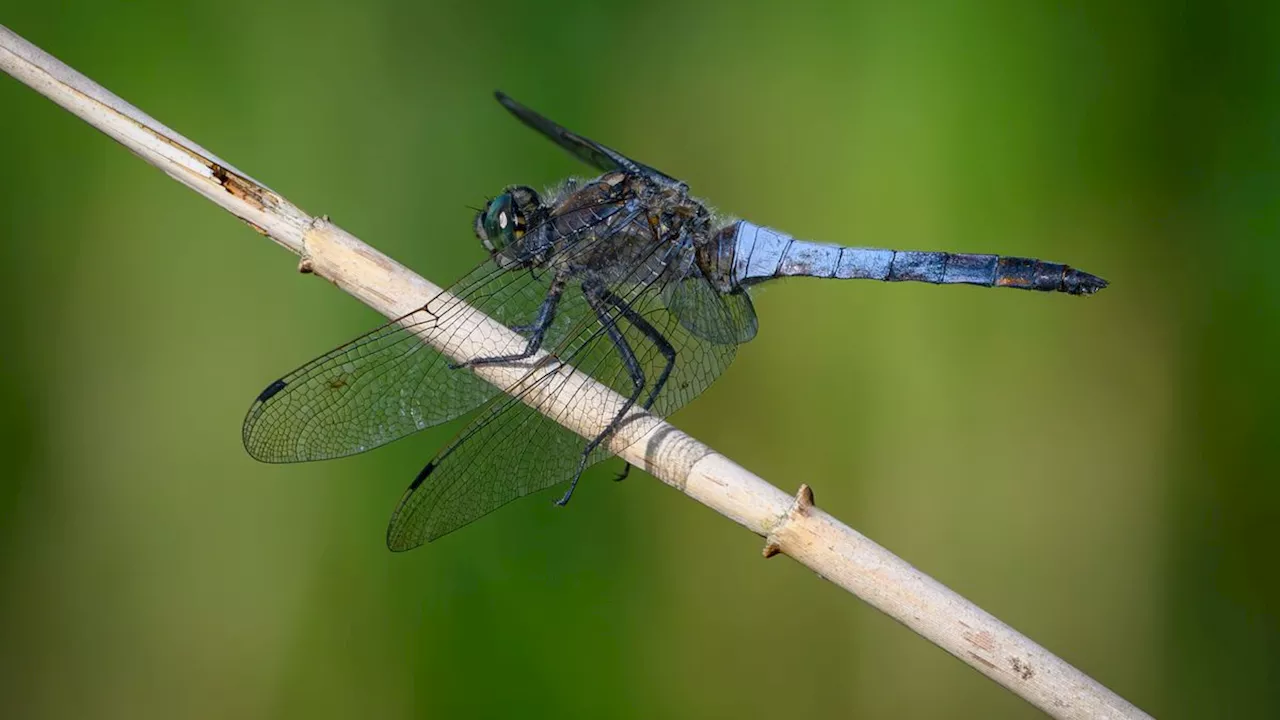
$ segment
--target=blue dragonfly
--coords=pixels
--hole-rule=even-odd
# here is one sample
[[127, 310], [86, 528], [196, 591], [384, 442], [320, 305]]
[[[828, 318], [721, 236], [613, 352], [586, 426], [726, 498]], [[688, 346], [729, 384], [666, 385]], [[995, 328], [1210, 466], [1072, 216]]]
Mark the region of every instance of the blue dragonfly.
[[[426, 305], [306, 364], [268, 385], [254, 401], [243, 424], [244, 447], [257, 460], [276, 463], [330, 459], [362, 452], [480, 408], [470, 423], [419, 472], [393, 513], [386, 539], [391, 550], [406, 550], [442, 536], [521, 496], [568, 483], [557, 504], [567, 504], [585, 468], [612, 455], [608, 442], [630, 415], [640, 409], [664, 418], [702, 393], [729, 366], [739, 345], [754, 338], [758, 326], [749, 291], [759, 283], [786, 276], [978, 285], [1087, 296], [1107, 286], [1103, 279], [1063, 264], [1019, 257], [849, 247], [806, 241], [752, 222], [719, 217], [681, 181], [556, 124], [499, 92], [496, 99], [515, 117], [603, 174], [589, 180], [570, 180], [542, 195], [527, 186], [509, 185], [475, 214], [474, 230], [490, 258]], [[613, 389], [626, 400], [595, 437], [579, 437], [521, 401], [524, 393], [558, 391], [565, 378], [556, 364], [536, 363], [511, 388], [496, 388], [467, 370], [485, 364], [521, 364], [543, 350]], [[474, 312], [495, 318], [525, 338], [523, 348], [498, 349], [457, 364], [449, 359], [469, 338], [444, 332], [443, 352], [420, 342], [423, 331], [463, 326]]]

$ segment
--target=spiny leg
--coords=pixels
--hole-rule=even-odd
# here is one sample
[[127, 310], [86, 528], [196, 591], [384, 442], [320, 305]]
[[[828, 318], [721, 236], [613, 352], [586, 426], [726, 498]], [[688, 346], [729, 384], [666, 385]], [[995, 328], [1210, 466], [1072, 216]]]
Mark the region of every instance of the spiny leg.
[[[642, 406], [646, 411], [650, 409], [669, 378], [675, 364], [676, 350], [664, 336], [621, 298], [606, 288], [596, 287], [601, 299], [619, 310], [622, 316], [653, 343], [666, 360], [666, 365]], [[589, 454], [605, 439], [616, 430], [626, 412], [634, 403], [636, 397], [632, 397], [622, 411], [613, 420], [608, 427], [587, 446], [569, 490], [557, 504], [563, 506], [570, 498], [579, 478], [584, 471]], [[685, 246], [687, 235], [683, 228], [679, 237], [670, 247], [664, 256], [664, 263]], [[647, 219], [654, 241], [660, 244], [659, 221], [656, 216], [649, 215]], [[624, 468], [613, 480], [618, 482], [627, 478], [633, 466], [624, 460]], [[632, 352], [629, 368], [633, 366], [639, 373], [643, 385], [643, 374]], [[622, 344], [615, 343], [622, 350], [631, 351], [624, 338]], [[624, 363], [628, 359], [624, 353]], [[608, 318], [610, 323], [615, 322]]]
[[562, 506], [568, 503], [585, 469], [590, 454], [606, 439], [612, 434], [620, 422], [632, 408], [644, 389], [646, 382], [644, 374], [639, 361], [613, 317], [608, 312], [605, 301], [603, 295], [607, 292], [597, 284], [584, 282], [582, 288], [585, 298], [624, 362], [633, 385], [633, 391], [608, 425], [594, 438], [588, 443], [583, 451], [578, 467], [568, 489], [564, 495], [556, 504]]
[[[604, 299], [618, 309], [629, 322], [653, 343], [666, 360], [666, 365], [660, 374], [643, 406], [646, 411], [650, 410], [658, 395], [665, 386], [674, 367], [676, 358], [676, 351], [663, 334], [621, 298], [606, 288], [603, 294]], [[669, 246], [663, 257], [664, 265], [670, 262], [678, 253], [691, 247], [687, 228], [682, 226], [678, 236]], [[661, 245], [660, 219], [650, 214], [647, 219], [654, 242]], [[623, 479], [629, 471], [630, 465], [618, 480]]]
[[[646, 411], [650, 409], [667, 381], [675, 363], [675, 350], [661, 333], [612, 292], [605, 290], [604, 298], [620, 310], [627, 319], [653, 342], [666, 359], [666, 366], [651, 391], [649, 396], [642, 405]], [[664, 262], [685, 246], [687, 234], [683, 228], [679, 237], [671, 246], [664, 257]], [[620, 473], [612, 479], [616, 482], [621, 482], [628, 477], [633, 465], [623, 459], [624, 466]], [[650, 214], [648, 218], [649, 226], [655, 242], [659, 241], [658, 219]]]
[[664, 387], [674, 369], [676, 358], [676, 350], [662, 333], [632, 308], [620, 297], [608, 290], [603, 290], [602, 299], [617, 308], [624, 317], [653, 343], [666, 360], [664, 368], [653, 385], [649, 395], [641, 406], [646, 410], [651, 409], [659, 394]]
[[450, 364], [451, 370], [482, 365], [515, 362], [529, 358], [540, 349], [545, 335], [556, 317], [556, 309], [567, 282], [567, 273], [559, 273], [553, 280], [532, 324], [527, 326], [513, 326], [511, 329], [517, 332], [531, 332], [526, 347], [521, 353], [472, 359], [462, 363]]
[[[602, 294], [603, 299], [618, 309], [627, 320], [653, 343], [666, 360], [666, 364], [642, 406], [646, 410], [650, 410], [657, 397], [665, 386], [675, 365], [676, 353], [674, 348], [661, 332], [612, 292], [605, 290]], [[624, 467], [620, 474], [614, 478], [615, 482], [622, 481], [629, 475], [632, 465], [624, 461]]]

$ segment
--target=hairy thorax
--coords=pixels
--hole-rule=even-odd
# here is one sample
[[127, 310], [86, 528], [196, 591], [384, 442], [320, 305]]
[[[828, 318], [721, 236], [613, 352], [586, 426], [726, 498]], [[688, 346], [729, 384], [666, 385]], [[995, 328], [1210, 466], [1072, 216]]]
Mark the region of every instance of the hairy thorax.
[[705, 244], [711, 233], [712, 215], [702, 203], [688, 194], [684, 187], [661, 184], [645, 177], [612, 172], [579, 186], [570, 183], [549, 203], [551, 219], [547, 226], [548, 265], [567, 267], [573, 275], [612, 284], [643, 284], [655, 281], [665, 273], [682, 273], [690, 268], [672, 267], [671, 260], [681, 255], [680, 250]]

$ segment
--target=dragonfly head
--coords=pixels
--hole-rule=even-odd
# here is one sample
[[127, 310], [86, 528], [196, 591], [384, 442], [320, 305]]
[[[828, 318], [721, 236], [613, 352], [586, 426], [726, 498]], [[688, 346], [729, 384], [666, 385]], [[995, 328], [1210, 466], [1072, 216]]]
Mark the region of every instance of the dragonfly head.
[[540, 199], [535, 191], [525, 186], [509, 186], [501, 194], [487, 202], [485, 207], [475, 216], [475, 233], [488, 251], [494, 255], [502, 253], [518, 243], [529, 229], [532, 216], [540, 207]]

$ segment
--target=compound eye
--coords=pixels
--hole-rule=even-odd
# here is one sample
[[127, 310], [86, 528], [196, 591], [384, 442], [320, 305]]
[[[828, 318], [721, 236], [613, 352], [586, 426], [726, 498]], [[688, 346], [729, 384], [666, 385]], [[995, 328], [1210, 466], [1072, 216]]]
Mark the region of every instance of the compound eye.
[[514, 200], [509, 193], [503, 193], [489, 202], [484, 211], [481, 226], [483, 230], [482, 240], [492, 252], [502, 252], [518, 238], [517, 228], [523, 228], [523, 220], [516, 210]]

